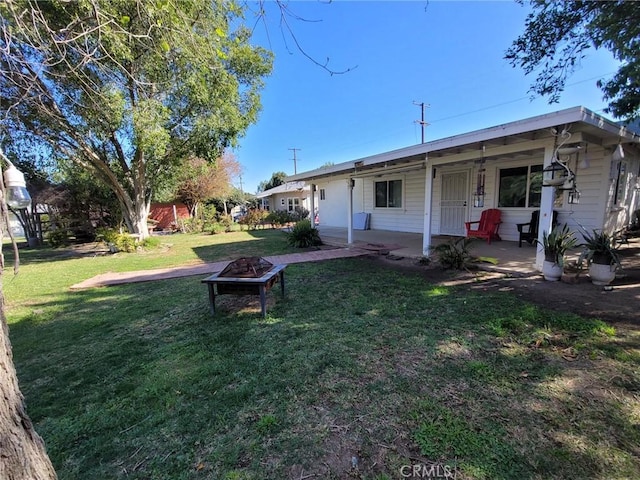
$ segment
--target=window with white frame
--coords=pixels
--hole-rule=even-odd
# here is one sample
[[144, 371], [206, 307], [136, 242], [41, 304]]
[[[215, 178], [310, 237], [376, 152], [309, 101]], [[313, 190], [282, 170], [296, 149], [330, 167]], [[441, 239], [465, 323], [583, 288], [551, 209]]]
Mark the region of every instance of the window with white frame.
[[[540, 207], [542, 190], [543, 172], [543, 165], [531, 165], [528, 166], [500, 169], [499, 174], [499, 192], [498, 207], [503, 208], [515, 207], [516, 208], [535, 208]], [[564, 191], [555, 188], [554, 208], [562, 208], [565, 199]]]
[[531, 165], [527, 166], [499, 169], [499, 192], [498, 207], [519, 207], [524, 208], [540, 206], [542, 187], [542, 177], [543, 165]]
[[319, 193], [320, 199], [321, 200], [326, 200], [326, 196], [325, 189], [320, 189]]
[[290, 213], [296, 210], [296, 208], [300, 207], [300, 199], [298, 198], [288, 198], [287, 201], [287, 209]]
[[402, 208], [402, 180], [390, 180], [386, 181], [375, 181], [375, 208]]

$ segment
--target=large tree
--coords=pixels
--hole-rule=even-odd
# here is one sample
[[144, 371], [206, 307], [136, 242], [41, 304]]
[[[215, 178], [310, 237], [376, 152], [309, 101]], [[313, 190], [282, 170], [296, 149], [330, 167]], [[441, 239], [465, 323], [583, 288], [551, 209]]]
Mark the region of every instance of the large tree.
[[233, 145], [251, 123], [256, 121], [260, 106], [259, 93], [265, 76], [270, 73], [272, 60], [270, 52], [250, 44], [250, 31], [242, 25], [243, 7], [232, 1], [190, 0], [129, 0], [113, 1], [89, 0], [40, 2], [32, 0], [5, 0], [0, 6], [0, 88], [5, 134], [9, 134], [12, 151], [18, 153], [35, 139], [57, 156], [83, 166], [112, 189], [120, 202], [125, 222], [131, 232], [147, 237], [147, 218], [154, 189], [173, 176], [180, 163], [193, 155], [214, 162], [228, 145]]
[[[3, 290], [4, 257], [2, 253], [5, 229], [8, 224], [8, 208], [6, 202], [4, 183], [0, 181], [0, 478], [10, 480], [55, 480], [57, 476], [47, 455], [43, 441], [35, 430], [26, 410], [24, 398], [19, 388], [17, 376], [13, 361], [12, 350], [8, 333], [8, 327], [5, 311], [5, 302]], [[5, 163], [9, 160], [0, 148], [0, 162]], [[12, 241], [16, 258], [15, 271], [17, 273], [18, 258], [16, 244]]]
[[286, 172], [278, 171], [279, 172], [274, 172], [269, 180], [262, 181], [258, 184], [257, 188], [257, 192], [263, 192], [278, 186], [284, 184], [287, 176]]
[[188, 207], [192, 217], [197, 217], [200, 203], [216, 198], [223, 198], [232, 191], [232, 179], [240, 174], [241, 166], [232, 154], [227, 152], [213, 164], [196, 157], [191, 158], [183, 168], [180, 175], [177, 188], [177, 197]]
[[640, 2], [620, 0], [610, 1], [530, 0], [532, 11], [527, 17], [524, 31], [506, 52], [506, 57], [512, 65], [522, 67], [526, 74], [538, 72], [530, 91], [540, 95], [549, 96], [550, 102], [557, 102], [565, 86], [566, 80], [575, 70], [586, 56], [589, 49], [607, 49], [622, 63], [615, 75], [609, 81], [601, 80], [597, 82], [609, 104], [606, 111], [616, 117], [631, 120], [640, 117]]

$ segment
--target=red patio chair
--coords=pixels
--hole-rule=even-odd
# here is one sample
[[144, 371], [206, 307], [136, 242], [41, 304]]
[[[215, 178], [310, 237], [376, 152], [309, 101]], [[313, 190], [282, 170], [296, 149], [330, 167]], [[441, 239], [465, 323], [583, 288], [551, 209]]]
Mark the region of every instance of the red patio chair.
[[[485, 238], [490, 245], [492, 239], [501, 240], [498, 231], [501, 221], [501, 211], [498, 209], [488, 209], [481, 212], [481, 216], [479, 221], [469, 222], [465, 222], [466, 232], [466, 236], [469, 237]], [[479, 224], [475, 230], [470, 227], [475, 224]]]

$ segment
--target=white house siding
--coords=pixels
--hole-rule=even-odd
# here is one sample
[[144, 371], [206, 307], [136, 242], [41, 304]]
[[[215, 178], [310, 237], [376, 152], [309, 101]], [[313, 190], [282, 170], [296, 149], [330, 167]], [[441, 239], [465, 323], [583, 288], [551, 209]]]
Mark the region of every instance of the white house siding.
[[[316, 195], [320, 226], [326, 226], [347, 228], [348, 180], [347, 176], [338, 179], [334, 179], [330, 181], [318, 181]], [[356, 179], [354, 183], [353, 196], [353, 212], [355, 213], [363, 211], [363, 183], [361, 179]], [[325, 200], [320, 199], [320, 189], [324, 190]]]
[[595, 228], [602, 229], [604, 221], [607, 192], [606, 186], [609, 176], [609, 158], [603, 148], [590, 145], [587, 151], [587, 158], [581, 153], [577, 165], [573, 163], [571, 167], [576, 174], [576, 185], [581, 194], [579, 204], [566, 204], [566, 197], [564, 207], [559, 210], [559, 224], [567, 224], [570, 229], [577, 233], [577, 238], [581, 241], [581, 233], [585, 228], [588, 232]]
[[608, 189], [608, 194], [606, 202], [604, 229], [609, 232], [613, 232], [624, 228], [633, 222], [633, 212], [640, 207], [640, 159], [636, 150], [626, 149], [624, 158], [618, 161], [612, 160], [607, 169]]
[[[387, 175], [376, 177], [370, 177], [362, 179], [363, 187], [364, 212], [371, 213], [371, 229], [416, 233], [422, 233], [424, 225], [425, 170], [419, 170], [403, 174]], [[379, 181], [398, 180], [402, 180], [403, 199], [401, 208], [375, 208], [374, 182]]]
[[[473, 196], [476, 186], [477, 166], [472, 163], [437, 167], [433, 187], [433, 199], [432, 226], [434, 234], [440, 234], [440, 215], [441, 177], [443, 173], [462, 171], [466, 168], [469, 172], [468, 216], [470, 221], [479, 221], [483, 209], [498, 208], [502, 211], [502, 223], [499, 230], [501, 238], [508, 241], [518, 241], [519, 236], [516, 224], [528, 222], [535, 207], [527, 208], [512, 208], [498, 207], [499, 169], [543, 164], [543, 157], [533, 156], [527, 159], [490, 161], [485, 164], [485, 194], [483, 207], [473, 207]], [[580, 158], [571, 160], [570, 166], [576, 173], [577, 186], [581, 193], [580, 202], [576, 204], [567, 204], [567, 196], [565, 192], [563, 205], [555, 208], [558, 213], [558, 224], [567, 223], [572, 230], [580, 232], [582, 227], [588, 230], [603, 227], [605, 216], [604, 206], [609, 193], [603, 187], [603, 180], [609, 181], [610, 168], [608, 158], [603, 158], [606, 153], [603, 148], [590, 146], [588, 152], [588, 166], [583, 162], [582, 153]], [[624, 216], [625, 214], [614, 212], [609, 216], [617, 215]], [[638, 167], [636, 160], [635, 164], [636, 172]], [[617, 225], [621, 224], [616, 217]], [[629, 177], [628, 182], [634, 182]]]
[[[271, 196], [269, 200], [270, 208], [272, 210], [288, 210], [288, 198], [296, 198], [300, 199], [300, 206], [308, 210], [310, 209], [309, 194], [307, 191], [301, 192], [294, 190], [294, 191], [282, 193], [278, 193]], [[284, 205], [282, 202], [284, 199]]]

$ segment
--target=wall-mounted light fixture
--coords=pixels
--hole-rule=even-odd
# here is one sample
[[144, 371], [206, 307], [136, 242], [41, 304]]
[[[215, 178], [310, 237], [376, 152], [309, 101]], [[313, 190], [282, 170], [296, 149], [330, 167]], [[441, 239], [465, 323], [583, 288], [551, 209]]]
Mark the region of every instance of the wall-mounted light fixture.
[[476, 188], [473, 194], [473, 206], [476, 208], [480, 208], [484, 207], [485, 183], [485, 175], [486, 171], [485, 166], [485, 160], [484, 156], [485, 150], [485, 146], [486, 145], [482, 144], [481, 149], [481, 155], [478, 168], [477, 175]]
[[577, 204], [579, 203], [580, 195], [580, 191], [578, 190], [574, 187], [573, 189], [569, 191], [567, 200], [569, 204]]

